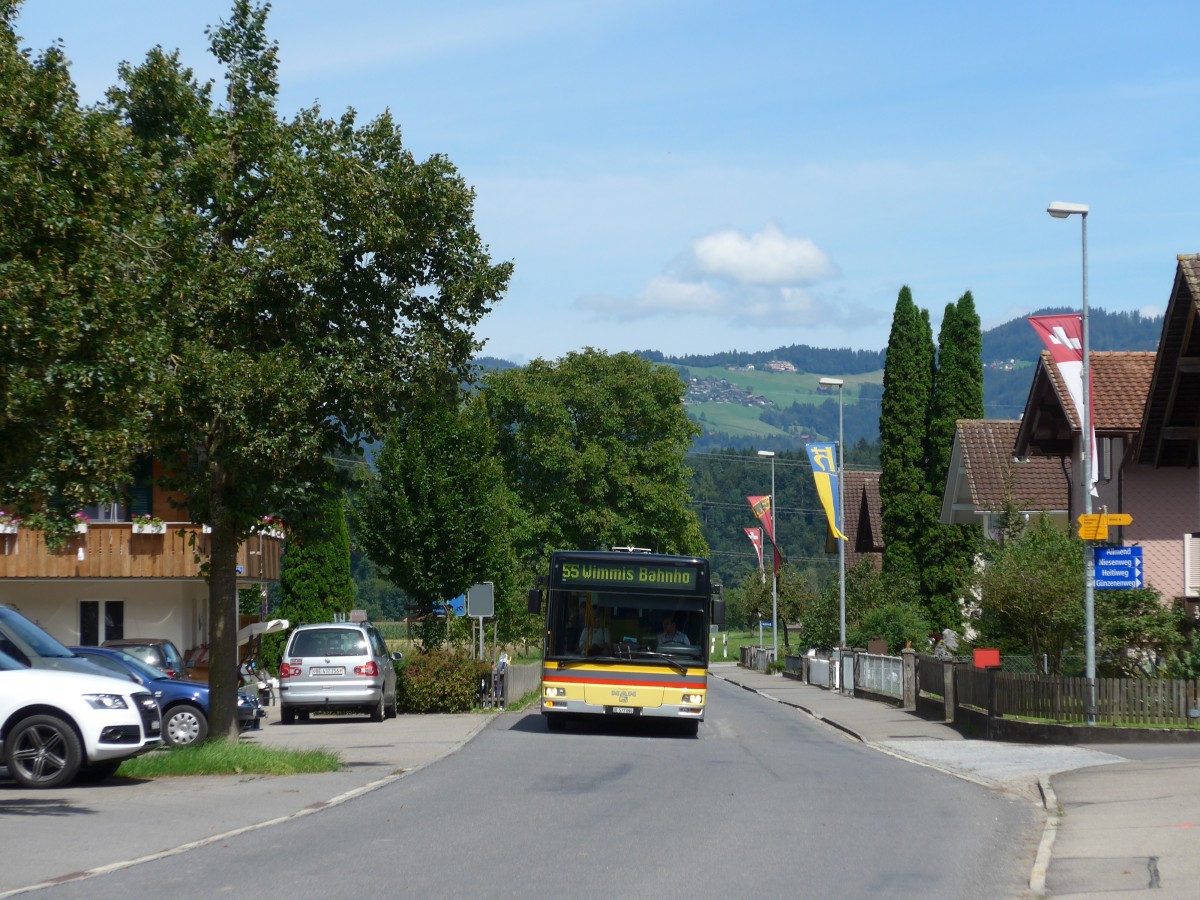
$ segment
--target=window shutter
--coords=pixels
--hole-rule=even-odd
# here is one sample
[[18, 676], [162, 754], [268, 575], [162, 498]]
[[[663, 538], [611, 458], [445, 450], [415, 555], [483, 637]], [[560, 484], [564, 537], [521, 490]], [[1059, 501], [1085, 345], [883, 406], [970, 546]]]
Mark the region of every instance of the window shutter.
[[1185, 596], [1192, 597], [1200, 597], [1200, 533], [1184, 534]]
[[132, 469], [133, 480], [129, 489], [130, 504], [130, 516], [147, 515], [153, 515], [152, 460], [148, 457], [138, 457]]

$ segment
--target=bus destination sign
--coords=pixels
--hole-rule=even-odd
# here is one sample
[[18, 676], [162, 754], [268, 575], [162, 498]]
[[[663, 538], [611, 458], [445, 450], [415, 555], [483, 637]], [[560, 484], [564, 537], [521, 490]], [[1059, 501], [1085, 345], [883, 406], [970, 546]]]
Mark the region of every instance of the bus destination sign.
[[569, 561], [562, 564], [561, 582], [563, 587], [587, 587], [591, 588], [618, 587], [631, 589], [693, 591], [697, 589], [697, 570], [693, 567], [686, 567], [624, 563], [618, 564], [581, 561]]

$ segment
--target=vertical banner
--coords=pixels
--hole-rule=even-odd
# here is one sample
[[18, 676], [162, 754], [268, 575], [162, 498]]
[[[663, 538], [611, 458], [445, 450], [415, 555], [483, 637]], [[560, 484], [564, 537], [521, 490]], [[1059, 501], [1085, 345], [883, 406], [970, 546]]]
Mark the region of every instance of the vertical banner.
[[761, 528], [755, 528], [745, 527], [744, 531], [754, 547], [757, 553], [760, 571], [765, 579], [765, 571], [763, 551], [763, 532]]
[[751, 496], [747, 497], [754, 515], [762, 524], [774, 550], [774, 563], [777, 570], [782, 564], [781, 554], [776, 543], [773, 526], [770, 495], [764, 496]]
[[840, 473], [837, 468], [835, 442], [805, 444], [809, 456], [819, 497], [827, 516], [829, 527], [836, 538], [846, 540], [842, 530], [841, 494], [839, 488]]
[[[1083, 364], [1082, 317], [1076, 314], [1027, 317], [1028, 321], [1042, 340], [1059, 370], [1075, 407], [1079, 421], [1083, 423], [1083, 387], [1082, 374]], [[1091, 399], [1093, 395], [1091, 373], [1089, 367], [1089, 408], [1087, 417], [1092, 430], [1089, 436], [1090, 456], [1090, 475], [1091, 483], [1088, 487], [1093, 496], [1097, 496], [1098, 470], [1098, 457], [1094, 425], [1094, 418], [1091, 414]]]

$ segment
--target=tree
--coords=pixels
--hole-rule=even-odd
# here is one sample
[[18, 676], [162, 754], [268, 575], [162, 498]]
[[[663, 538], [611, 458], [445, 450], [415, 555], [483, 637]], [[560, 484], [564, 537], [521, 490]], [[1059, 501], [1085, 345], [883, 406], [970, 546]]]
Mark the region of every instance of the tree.
[[440, 645], [445, 638], [444, 619], [434, 615], [436, 605], [465, 593], [474, 584], [491, 580], [498, 607], [506, 599], [511, 610], [516, 589], [516, 565], [510, 538], [512, 499], [495, 453], [492, 429], [478, 407], [430, 399], [393, 425], [376, 460], [377, 476], [367, 481], [356, 497], [358, 540], [376, 565], [416, 603], [415, 613], [422, 618], [421, 642], [427, 647]]
[[537, 359], [524, 368], [495, 373], [486, 377], [481, 398], [498, 436], [497, 447], [520, 506], [514, 536], [520, 557], [538, 568], [551, 549], [584, 549], [633, 545], [664, 553], [705, 554], [706, 547], [690, 502], [685, 454], [697, 429], [683, 410], [684, 385], [674, 370], [645, 361], [630, 353], [610, 355], [589, 348], [552, 363]]
[[128, 479], [131, 462], [144, 442], [148, 421], [146, 398], [158, 363], [166, 357], [153, 271], [161, 238], [157, 220], [147, 215], [148, 201], [141, 162], [124, 152], [128, 138], [111, 112], [80, 109], [62, 50], [54, 46], [35, 58], [19, 50], [13, 27], [19, 8], [18, 0], [0, 0], [0, 447], [0, 497], [29, 524], [45, 527], [52, 544], [70, 529], [69, 515], [98, 500], [118, 500], [118, 486]]
[[909, 287], [905, 286], [899, 292], [888, 341], [880, 419], [881, 461], [880, 489], [884, 543], [883, 572], [890, 576], [919, 578], [921, 536], [930, 525], [927, 489], [925, 442], [934, 372], [934, 353], [928, 313], [915, 307]]
[[941, 524], [937, 521], [946, 484], [957, 421], [961, 419], [982, 419], [984, 415], [982, 353], [982, 334], [972, 295], [968, 291], [954, 304], [947, 304], [939, 336], [937, 363], [930, 403], [929, 425], [926, 438], [928, 522], [920, 544], [921, 592], [932, 619], [938, 628], [960, 628], [962, 616], [957, 603], [969, 581], [981, 546], [982, 535], [978, 526]]
[[1186, 616], [1177, 605], [1163, 605], [1160, 594], [1152, 588], [1122, 590], [1099, 590], [1095, 591], [1096, 654], [1106, 677], [1154, 676], [1185, 647], [1183, 628]]
[[1046, 653], [1051, 673], [1059, 673], [1064, 648], [1079, 639], [1083, 626], [1083, 545], [1079, 540], [1058, 528], [1044, 512], [1017, 536], [990, 547], [987, 562], [980, 576], [980, 606], [979, 632], [982, 640], [1012, 648], [1016, 642], [1036, 658]]
[[265, 514], [284, 513], [297, 531], [339, 478], [333, 454], [353, 454], [378, 434], [392, 415], [430, 388], [441, 391], [465, 376], [476, 344], [471, 329], [501, 295], [511, 266], [491, 264], [472, 222], [473, 193], [444, 156], [416, 163], [388, 113], [360, 127], [351, 111], [332, 121], [313, 106], [286, 123], [276, 113], [278, 46], [266, 40], [266, 8], [237, 0], [229, 21], [209, 31], [210, 47], [225, 72], [224, 102], [214, 102], [211, 84], [199, 84], [175, 55], [156, 47], [139, 67], [122, 66], [123, 85], [110, 91], [110, 102], [132, 133], [134, 153], [152, 171], [156, 213], [169, 237], [161, 301], [169, 325], [170, 362], [152, 372], [158, 390], [148, 450], [173, 465], [161, 483], [181, 494], [193, 519], [212, 526], [209, 607], [213, 734], [233, 734], [236, 697], [236, 607], [234, 566], [238, 546]]

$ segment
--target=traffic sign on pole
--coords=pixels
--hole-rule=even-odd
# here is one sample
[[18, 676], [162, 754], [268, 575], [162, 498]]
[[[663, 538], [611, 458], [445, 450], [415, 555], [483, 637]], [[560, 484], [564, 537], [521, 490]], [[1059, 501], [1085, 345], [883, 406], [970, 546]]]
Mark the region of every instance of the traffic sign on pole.
[[1143, 547], [1126, 546], [1124, 547], [1104, 547], [1095, 549], [1095, 588], [1100, 589], [1136, 589], [1144, 587], [1143, 568]]

